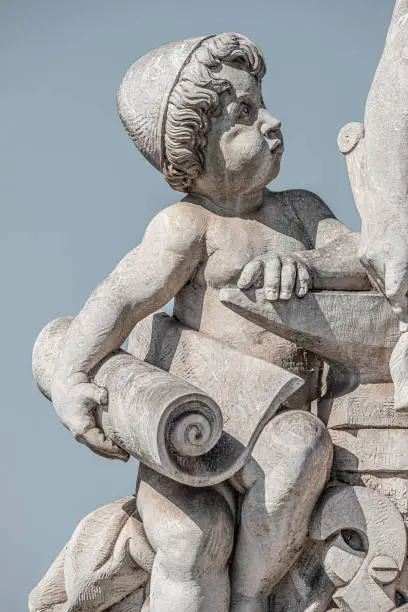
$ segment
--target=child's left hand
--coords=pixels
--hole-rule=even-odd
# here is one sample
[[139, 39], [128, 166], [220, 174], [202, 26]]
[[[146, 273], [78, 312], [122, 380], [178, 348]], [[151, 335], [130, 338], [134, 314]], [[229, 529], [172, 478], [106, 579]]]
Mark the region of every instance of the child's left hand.
[[249, 262], [242, 270], [238, 283], [238, 288], [245, 290], [255, 286], [265, 287], [265, 298], [271, 301], [280, 300], [289, 300], [294, 294], [300, 298], [304, 297], [307, 293], [311, 285], [311, 274], [308, 266], [299, 254], [284, 254], [268, 253]]

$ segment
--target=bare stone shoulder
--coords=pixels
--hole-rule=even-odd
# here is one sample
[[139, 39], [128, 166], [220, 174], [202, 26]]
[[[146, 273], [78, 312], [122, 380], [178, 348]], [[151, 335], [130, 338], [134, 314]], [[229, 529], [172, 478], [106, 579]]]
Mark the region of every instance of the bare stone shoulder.
[[207, 229], [208, 221], [208, 212], [200, 206], [186, 201], [180, 201], [159, 212], [152, 220], [147, 228], [144, 236], [143, 243], [156, 243], [156, 249], [159, 244], [169, 250], [180, 253], [187, 253], [203, 246]]
[[301, 217], [303, 222], [309, 224], [329, 218], [335, 218], [334, 214], [326, 203], [322, 199], [319, 195], [309, 190], [298, 188], [300, 189], [290, 189], [283, 192], [292, 205]]
[[314, 192], [304, 189], [293, 189], [282, 192], [286, 202], [292, 209], [308, 237], [309, 248], [315, 249], [324, 246], [341, 234], [350, 232], [350, 230], [336, 218], [334, 214], [327, 204]]

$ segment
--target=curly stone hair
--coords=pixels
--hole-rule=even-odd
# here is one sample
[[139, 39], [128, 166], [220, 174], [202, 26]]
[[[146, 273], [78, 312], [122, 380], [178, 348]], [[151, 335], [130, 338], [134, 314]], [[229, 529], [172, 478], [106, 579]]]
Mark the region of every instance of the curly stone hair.
[[220, 94], [231, 89], [231, 83], [218, 77], [217, 73], [222, 63], [238, 64], [260, 81], [266, 72], [265, 64], [261, 51], [245, 36], [233, 33], [228, 33], [215, 36], [204, 41], [196, 50], [183, 70], [169, 97], [165, 128], [165, 144], [163, 174], [170, 186], [179, 191], [188, 192], [194, 182], [204, 170], [204, 151], [211, 117], [218, 116], [221, 111]]

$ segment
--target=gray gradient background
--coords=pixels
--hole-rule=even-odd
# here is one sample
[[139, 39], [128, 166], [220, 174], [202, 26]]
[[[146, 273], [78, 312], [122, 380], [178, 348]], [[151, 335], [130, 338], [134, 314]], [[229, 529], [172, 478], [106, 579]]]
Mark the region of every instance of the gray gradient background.
[[5, 612], [25, 611], [27, 595], [71, 534], [77, 522], [93, 508], [133, 492], [137, 464], [110, 463], [75, 443], [32, 383], [30, 367], [31, 349], [36, 335], [43, 325], [58, 315], [76, 313], [94, 286], [108, 273], [122, 256], [138, 243], [149, 220], [159, 210], [178, 198], [133, 147], [120, 124], [115, 107], [115, 91], [126, 68], [148, 50], [169, 41], [195, 35], [232, 31], [244, 32], [260, 46], [266, 56], [268, 71], [264, 84], [264, 97], [272, 112], [282, 119], [286, 151], [276, 188], [302, 187], [317, 191], [341, 219], [357, 230], [360, 222], [351, 195], [343, 159], [337, 151], [336, 139], [339, 128], [348, 121], [362, 119], [364, 102], [383, 43], [394, 1], [390, 0], [208, 0], [149, 0], [0, 0], [1, 129], [1, 303], [2, 343], [0, 371], [2, 376], [1, 459], [0, 609]]

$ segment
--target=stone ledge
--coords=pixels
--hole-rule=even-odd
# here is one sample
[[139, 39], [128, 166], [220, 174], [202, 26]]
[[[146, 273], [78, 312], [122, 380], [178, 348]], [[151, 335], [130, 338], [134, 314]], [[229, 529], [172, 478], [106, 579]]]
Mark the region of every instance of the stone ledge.
[[335, 430], [331, 429], [330, 434], [335, 448], [334, 465], [337, 472], [343, 471], [360, 473], [364, 472], [371, 473], [383, 472], [400, 473], [408, 473], [408, 429], [353, 429]]
[[237, 289], [227, 288], [220, 291], [219, 296], [221, 302], [248, 320], [273, 333], [294, 342], [299, 346], [322, 357], [328, 361], [358, 370], [362, 381], [367, 383], [390, 379], [388, 364], [391, 352], [399, 337], [399, 323], [390, 306], [382, 294], [374, 292], [353, 292], [331, 291], [311, 292], [301, 299], [295, 297], [287, 301], [271, 302], [265, 299], [264, 289], [244, 291]]
[[333, 399], [323, 399], [319, 401], [317, 413], [329, 429], [352, 429], [359, 428], [363, 429], [386, 428], [408, 429], [408, 412], [396, 412], [394, 408], [394, 387], [390, 382], [380, 384], [362, 385], [347, 394]]

